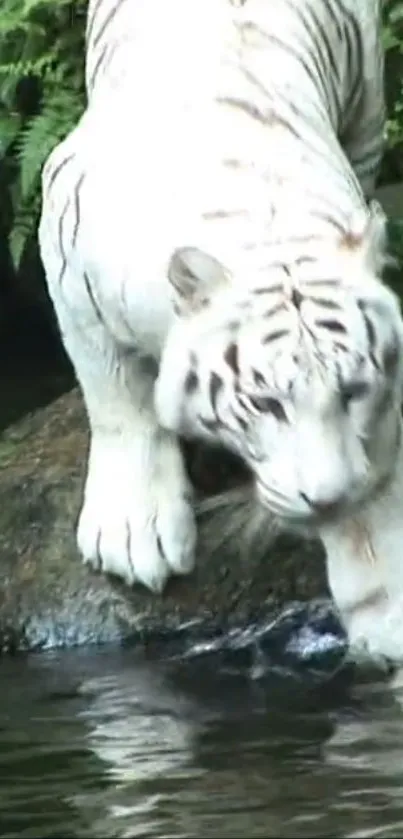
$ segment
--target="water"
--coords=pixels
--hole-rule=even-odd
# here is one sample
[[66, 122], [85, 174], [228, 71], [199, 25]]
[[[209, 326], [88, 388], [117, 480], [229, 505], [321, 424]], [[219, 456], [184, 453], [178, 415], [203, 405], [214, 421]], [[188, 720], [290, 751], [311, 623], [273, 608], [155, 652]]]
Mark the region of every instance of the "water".
[[19, 837], [100, 837], [199, 839], [235, 837], [391, 837], [403, 835], [403, 703], [388, 690], [384, 682], [365, 681], [340, 674], [321, 686], [283, 673], [256, 680], [169, 664], [166, 659], [129, 650], [114, 649], [98, 652], [74, 652], [1, 661], [0, 724], [0, 837]]

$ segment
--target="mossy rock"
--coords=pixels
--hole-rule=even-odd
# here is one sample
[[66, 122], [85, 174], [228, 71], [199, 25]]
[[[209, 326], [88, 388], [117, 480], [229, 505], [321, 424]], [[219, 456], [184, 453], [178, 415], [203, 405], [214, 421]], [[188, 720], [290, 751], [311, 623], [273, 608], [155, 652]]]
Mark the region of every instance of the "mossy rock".
[[[77, 554], [74, 531], [81, 500], [88, 444], [87, 420], [79, 391], [73, 390], [50, 405], [26, 417], [3, 433], [0, 439], [0, 558], [1, 580], [0, 618], [0, 649], [29, 649], [152, 637], [181, 630], [184, 626], [204, 628], [214, 626], [220, 631], [229, 626], [243, 625], [260, 617], [276, 614], [291, 601], [305, 602], [326, 595], [324, 563], [320, 550], [288, 541], [277, 544], [268, 557], [241, 556], [199, 556], [196, 571], [187, 578], [172, 579], [162, 596], [155, 596], [139, 586], [131, 589], [117, 581], [92, 572], [82, 564]], [[227, 464], [217, 471], [220, 481], [225, 480]]]

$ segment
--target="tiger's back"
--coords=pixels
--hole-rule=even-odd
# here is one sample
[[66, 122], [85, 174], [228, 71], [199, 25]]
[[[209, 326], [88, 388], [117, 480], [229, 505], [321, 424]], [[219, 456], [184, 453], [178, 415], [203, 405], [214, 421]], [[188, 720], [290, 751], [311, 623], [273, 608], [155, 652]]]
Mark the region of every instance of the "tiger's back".
[[[331, 225], [345, 227], [350, 215], [366, 207], [357, 176], [369, 194], [382, 150], [384, 110], [382, 86], [382, 55], [378, 41], [379, 1], [362, 2], [359, 18], [352, 2], [306, 0], [296, 5], [292, 0], [251, 0], [238, 6], [226, 0], [197, 3], [175, 0], [168, 6], [155, 0], [139, 0], [135, 3], [92, 0], [88, 9], [86, 70], [88, 108], [78, 127], [52, 154], [44, 170], [44, 215], [54, 218], [55, 262], [63, 251], [79, 273], [100, 275], [91, 291], [101, 308], [112, 308], [113, 289], [103, 287], [112, 272], [121, 285], [129, 260], [153, 299], [161, 303], [152, 316], [157, 328], [139, 318], [139, 339], [157, 356], [171, 319], [166, 276], [170, 255], [179, 241], [195, 241], [229, 265], [252, 262], [252, 250], [261, 255], [279, 238], [311, 235]], [[116, 337], [130, 343], [131, 337], [118, 311], [112, 315]], [[88, 293], [82, 282], [80, 290], [74, 287], [71, 304], [77, 299], [79, 310]], [[342, 135], [357, 174], [349, 167], [338, 141]], [[76, 197], [69, 203], [67, 196], [72, 187]], [[63, 266], [55, 267], [48, 273], [59, 274]], [[136, 238], [136, 252], [127, 249]]]

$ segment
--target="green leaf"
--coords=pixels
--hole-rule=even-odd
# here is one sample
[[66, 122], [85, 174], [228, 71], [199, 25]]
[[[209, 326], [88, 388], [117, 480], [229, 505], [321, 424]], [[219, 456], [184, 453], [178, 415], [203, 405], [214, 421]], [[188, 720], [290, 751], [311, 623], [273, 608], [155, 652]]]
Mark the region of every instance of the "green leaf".
[[85, 103], [84, 66], [84, 49], [85, 23], [88, 0], [3, 0], [0, 18], [0, 158], [4, 161], [13, 216], [8, 242], [14, 266], [18, 267], [27, 244], [36, 233], [41, 203], [41, 173], [45, 160], [54, 147], [78, 121]]
[[21, 193], [23, 200], [27, 199], [39, 188], [41, 171], [46, 159], [52, 150], [74, 125], [75, 119], [79, 112], [78, 104], [75, 97], [66, 91], [62, 97], [51, 99], [46, 103], [42, 113], [30, 120], [22, 132], [19, 141], [18, 155], [20, 167], [20, 177]]
[[0, 158], [3, 158], [8, 152], [10, 147], [15, 141], [21, 126], [21, 116], [17, 113], [11, 113], [8, 115], [4, 114], [0, 114]]
[[22, 213], [16, 216], [12, 229], [9, 235], [9, 245], [12, 262], [16, 271], [19, 269], [20, 263], [25, 250], [25, 248], [35, 229], [35, 218], [31, 212], [27, 212], [25, 215]]
[[403, 2], [398, 2], [391, 10], [389, 15], [389, 19], [391, 24], [397, 24], [403, 21]]

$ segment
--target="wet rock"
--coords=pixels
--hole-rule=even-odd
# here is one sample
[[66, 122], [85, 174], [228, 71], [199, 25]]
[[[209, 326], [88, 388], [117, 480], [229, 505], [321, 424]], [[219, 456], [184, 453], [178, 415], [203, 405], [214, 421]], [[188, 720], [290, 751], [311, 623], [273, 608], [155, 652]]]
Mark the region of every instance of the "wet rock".
[[[311, 600], [326, 595], [324, 565], [320, 550], [312, 545], [303, 546], [289, 540], [277, 544], [268, 556], [227, 556], [224, 551], [219, 557], [199, 556], [196, 572], [187, 578], [173, 579], [162, 596], [154, 596], [141, 587], [130, 589], [117, 581], [92, 572], [82, 564], [76, 550], [74, 530], [81, 500], [88, 441], [87, 422], [80, 394], [75, 389], [45, 408], [40, 409], [6, 430], [0, 438], [0, 650], [44, 648], [131, 639], [147, 640], [186, 630], [186, 637], [196, 639], [208, 632], [223, 633], [232, 627], [270, 623], [287, 603]], [[204, 462], [206, 476], [212, 481], [212, 460], [215, 465], [217, 480], [225, 481], [229, 466], [215, 454], [210, 463]], [[241, 470], [237, 476], [230, 463], [231, 480], [245, 478]], [[193, 469], [201, 470], [194, 455]]]

